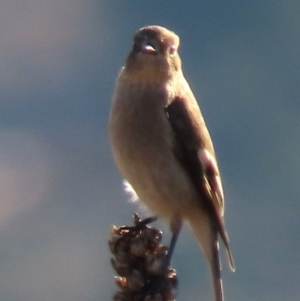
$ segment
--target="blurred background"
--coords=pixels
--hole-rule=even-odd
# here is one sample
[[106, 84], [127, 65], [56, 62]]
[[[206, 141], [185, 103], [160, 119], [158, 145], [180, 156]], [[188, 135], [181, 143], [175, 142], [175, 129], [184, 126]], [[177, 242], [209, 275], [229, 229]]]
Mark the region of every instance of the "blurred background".
[[[107, 243], [111, 225], [132, 224], [132, 214], [139, 206], [129, 203], [122, 187], [122, 180], [114, 164], [110, 150], [107, 129], [111, 100], [117, 75], [131, 47], [133, 34], [142, 26], [156, 24], [172, 29], [181, 36], [181, 55], [185, 73], [200, 103], [214, 142], [224, 180], [226, 200], [226, 222], [238, 270], [234, 274], [229, 271], [224, 252], [222, 253], [224, 286], [226, 300], [299, 301], [300, 255], [300, 204], [299, 200], [300, 148], [300, 4], [298, 0], [278, 1], [191, 1], [184, 3], [179, 1], [37, 0], [1, 0], [0, 8], [0, 301], [88, 301], [109, 300], [116, 291]], [[179, 274], [180, 290], [177, 300], [213, 300], [212, 285], [205, 260], [188, 228], [184, 227], [173, 260], [173, 265]], [[160, 222], [167, 243], [170, 236], [167, 226]]]

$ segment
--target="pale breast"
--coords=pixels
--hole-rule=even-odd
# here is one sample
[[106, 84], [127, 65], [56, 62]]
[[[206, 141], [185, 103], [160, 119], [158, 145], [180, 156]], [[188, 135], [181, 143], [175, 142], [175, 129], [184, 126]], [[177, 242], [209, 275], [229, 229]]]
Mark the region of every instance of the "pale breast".
[[168, 94], [166, 90], [160, 89], [153, 90], [148, 88], [140, 89], [134, 86], [133, 90], [124, 89], [114, 100], [110, 122], [110, 130], [112, 147], [116, 162], [122, 174], [131, 184], [141, 199], [152, 210], [158, 214], [164, 216], [173, 215], [175, 211], [183, 210], [182, 203], [187, 204], [194, 202], [197, 196], [194, 188], [192, 187], [187, 175], [183, 170], [173, 152], [174, 135], [164, 111], [164, 108], [168, 102]]

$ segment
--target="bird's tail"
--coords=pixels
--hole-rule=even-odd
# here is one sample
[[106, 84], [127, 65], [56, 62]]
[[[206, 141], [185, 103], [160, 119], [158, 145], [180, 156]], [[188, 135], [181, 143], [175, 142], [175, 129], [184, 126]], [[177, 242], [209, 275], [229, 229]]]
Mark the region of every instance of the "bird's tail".
[[228, 240], [225, 244], [225, 246], [227, 250], [227, 255], [229, 263], [229, 264], [231, 271], [235, 272], [235, 265], [233, 255], [231, 249], [229, 245], [229, 241]]
[[215, 293], [216, 301], [224, 301], [223, 287], [221, 275], [221, 265], [219, 255], [219, 244], [217, 238], [217, 232], [212, 242], [212, 257], [210, 261], [210, 263], [212, 274], [214, 289]]
[[219, 255], [218, 233], [216, 230], [211, 224], [211, 222], [208, 216], [199, 211], [200, 212], [193, 212], [189, 217], [189, 222], [192, 229], [209, 263], [211, 269], [213, 284], [214, 285], [215, 299], [217, 301], [224, 301], [223, 287], [222, 283], [221, 274], [221, 265]]

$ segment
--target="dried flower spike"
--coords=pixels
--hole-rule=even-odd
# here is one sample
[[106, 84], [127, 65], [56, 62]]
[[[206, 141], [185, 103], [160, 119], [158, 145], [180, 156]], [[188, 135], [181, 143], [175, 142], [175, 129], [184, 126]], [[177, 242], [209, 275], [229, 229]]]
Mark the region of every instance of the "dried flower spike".
[[162, 235], [161, 231], [147, 225], [155, 219], [151, 219], [142, 220], [136, 213], [134, 216], [134, 226], [128, 227], [127, 226], [119, 227], [114, 226], [111, 232], [111, 237], [109, 241], [110, 250], [114, 257], [111, 261], [113, 267], [117, 273], [116, 282], [121, 291], [117, 292], [114, 297], [114, 301], [165, 301], [174, 300], [176, 296], [178, 288], [178, 282], [175, 270], [171, 269], [167, 266], [167, 258], [168, 248], [161, 244]]

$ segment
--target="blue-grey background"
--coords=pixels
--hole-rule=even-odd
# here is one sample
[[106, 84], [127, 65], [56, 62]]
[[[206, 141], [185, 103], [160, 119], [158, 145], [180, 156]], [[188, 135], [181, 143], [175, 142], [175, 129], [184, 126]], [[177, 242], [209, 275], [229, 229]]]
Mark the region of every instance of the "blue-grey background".
[[[111, 100], [117, 75], [130, 49], [134, 32], [142, 26], [156, 24], [168, 27], [181, 36], [181, 54], [185, 73], [200, 103], [215, 144], [224, 180], [226, 199], [226, 221], [238, 269], [235, 274], [230, 272], [223, 252], [223, 274], [226, 300], [267, 301], [287, 300], [298, 301], [300, 294], [300, 201], [300, 117], [300, 0], [276, 1], [170, 1], [20, 0], [2, 0], [0, 4], [0, 301], [87, 301], [110, 300], [116, 289], [110, 264], [107, 242], [111, 225], [132, 224], [131, 214], [137, 209], [122, 191], [121, 178], [114, 164], [109, 146], [107, 128]], [[180, 280], [180, 293], [177, 300], [212, 300], [212, 288], [206, 263], [189, 229], [185, 227], [176, 250], [172, 265], [177, 269]], [[166, 242], [170, 236], [167, 227], [161, 223]]]

